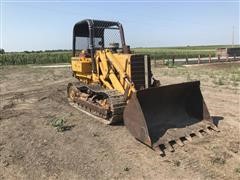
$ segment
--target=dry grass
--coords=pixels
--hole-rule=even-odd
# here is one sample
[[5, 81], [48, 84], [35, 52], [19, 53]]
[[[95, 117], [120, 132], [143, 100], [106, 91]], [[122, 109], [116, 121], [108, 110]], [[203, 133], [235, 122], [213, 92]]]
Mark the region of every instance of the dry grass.
[[220, 64], [216, 65], [212, 64], [204, 66], [194, 66], [190, 67], [180, 66], [175, 66], [172, 68], [161, 68], [161, 70], [157, 72], [160, 73], [159, 78], [160, 79], [165, 76], [175, 77], [179, 77], [183, 78], [187, 81], [196, 80], [200, 80], [202, 85], [206, 84], [210, 84], [213, 86], [222, 86], [228, 88], [237, 89], [239, 88], [240, 80], [240, 63], [229, 63], [227, 64]]

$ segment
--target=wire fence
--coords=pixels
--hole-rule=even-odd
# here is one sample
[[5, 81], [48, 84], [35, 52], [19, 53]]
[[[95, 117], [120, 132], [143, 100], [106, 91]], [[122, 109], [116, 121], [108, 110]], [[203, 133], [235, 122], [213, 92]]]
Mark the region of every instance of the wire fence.
[[152, 62], [154, 65], [156, 67], [160, 65], [166, 65], [170, 67], [172, 67], [175, 65], [184, 65], [197, 64], [214, 63], [229, 62], [236, 61], [240, 61], [240, 56], [223, 56], [225, 57], [220, 56], [216, 56], [212, 57], [210, 53], [208, 57], [201, 57], [199, 54], [198, 56], [194, 58], [190, 58], [186, 57], [187, 58], [181, 58], [177, 59], [173, 56], [172, 58], [162, 59], [157, 59], [152, 58]]

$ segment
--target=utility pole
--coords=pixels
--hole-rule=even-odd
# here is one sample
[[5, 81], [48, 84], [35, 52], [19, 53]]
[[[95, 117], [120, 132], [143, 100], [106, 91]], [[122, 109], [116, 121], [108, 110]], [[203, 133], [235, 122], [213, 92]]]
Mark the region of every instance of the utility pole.
[[232, 47], [234, 47], [234, 26], [233, 24], [232, 31]]

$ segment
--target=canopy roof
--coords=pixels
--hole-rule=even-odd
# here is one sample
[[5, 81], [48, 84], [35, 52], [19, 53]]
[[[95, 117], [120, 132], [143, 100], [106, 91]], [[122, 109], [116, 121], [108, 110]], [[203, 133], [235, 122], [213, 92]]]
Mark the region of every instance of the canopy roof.
[[73, 31], [73, 35], [74, 37], [78, 36], [85, 37], [89, 37], [89, 35], [90, 29], [94, 29], [94, 37], [101, 37], [102, 34], [104, 29], [107, 28], [109, 28], [113, 26], [120, 28], [119, 27], [122, 25], [118, 22], [107, 21], [97, 20], [90, 19], [87, 19], [80, 21], [74, 25]]

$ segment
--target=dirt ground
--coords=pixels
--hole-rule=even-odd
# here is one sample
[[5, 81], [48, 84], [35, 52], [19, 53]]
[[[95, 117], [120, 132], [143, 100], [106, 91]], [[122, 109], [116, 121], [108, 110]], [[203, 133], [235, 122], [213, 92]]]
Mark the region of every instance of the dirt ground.
[[[162, 84], [168, 84], [196, 79], [201, 79], [201, 89], [205, 100], [210, 112], [221, 131], [212, 135], [207, 135], [203, 138], [194, 138], [192, 143], [188, 143], [182, 147], [176, 147], [174, 152], [162, 157], [146, 146], [133, 138], [124, 126], [108, 126], [93, 118], [75, 109], [68, 104], [66, 96], [66, 87], [68, 82], [75, 81], [71, 76], [70, 67], [50, 68], [39, 68], [31, 66], [15, 66], [1, 67], [0, 76], [0, 96], [1, 100], [0, 109], [0, 179], [128, 179], [240, 179], [240, 118], [239, 93], [240, 63], [228, 63], [228, 64], [167, 68], [153, 67], [153, 74], [160, 79]], [[66, 131], [61, 132], [56, 126], [56, 120], [63, 123]]]

